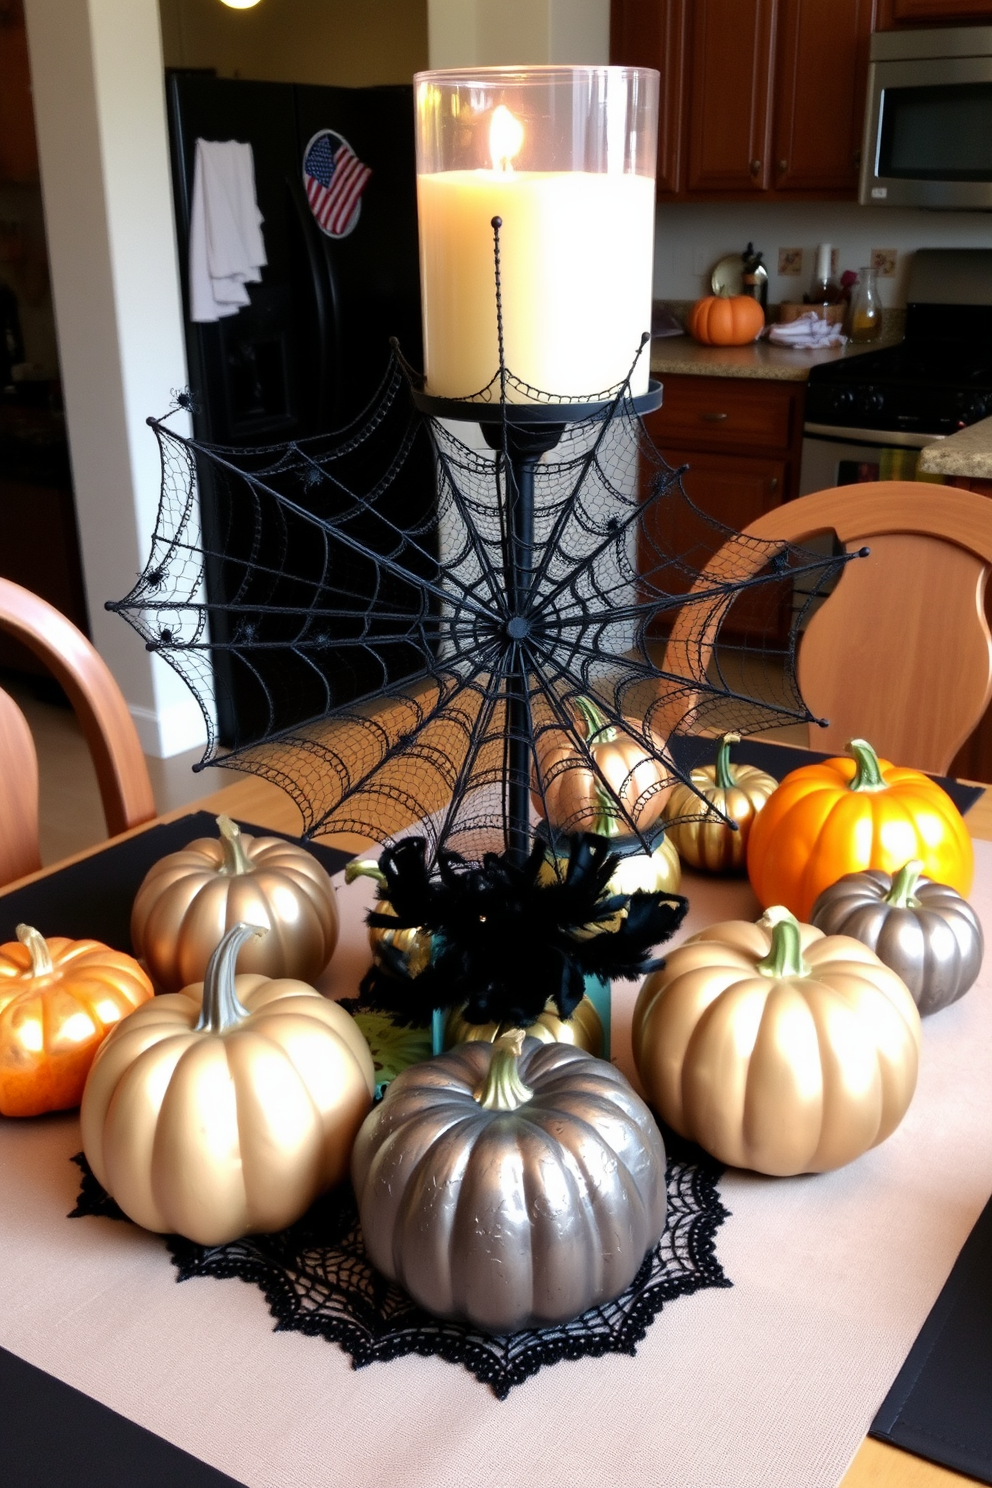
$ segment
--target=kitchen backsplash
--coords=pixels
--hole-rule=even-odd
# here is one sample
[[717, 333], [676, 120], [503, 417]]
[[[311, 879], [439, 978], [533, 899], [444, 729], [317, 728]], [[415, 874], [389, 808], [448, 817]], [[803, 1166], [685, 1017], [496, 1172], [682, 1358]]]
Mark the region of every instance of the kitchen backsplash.
[[[675, 203], [659, 205], [657, 216], [654, 293], [658, 300], [691, 300], [708, 291], [711, 269], [723, 256], [741, 252], [750, 240], [763, 253], [769, 276], [768, 301], [801, 300], [812, 279], [817, 244], [827, 242], [836, 246], [838, 273], [871, 263], [872, 250], [888, 250], [895, 254], [894, 273], [878, 277], [883, 307], [902, 307], [905, 303], [905, 283], [910, 255], [919, 247], [988, 247], [992, 241], [992, 214], [928, 212], [910, 209], [869, 208], [850, 203], [810, 202]], [[780, 250], [801, 249], [801, 268], [799, 274], [779, 274]]]

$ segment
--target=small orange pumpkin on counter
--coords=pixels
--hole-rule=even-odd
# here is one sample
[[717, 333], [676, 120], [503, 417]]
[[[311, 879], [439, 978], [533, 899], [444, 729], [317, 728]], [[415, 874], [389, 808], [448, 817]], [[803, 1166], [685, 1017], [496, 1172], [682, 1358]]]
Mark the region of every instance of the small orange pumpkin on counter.
[[872, 869], [895, 874], [908, 860], [919, 859], [922, 873], [966, 897], [971, 887], [974, 865], [972, 842], [961, 814], [945, 791], [926, 774], [878, 759], [868, 742], [856, 738], [847, 746], [853, 758], [836, 757], [804, 766], [787, 775], [756, 817], [748, 840], [747, 865], [751, 884], [762, 906], [782, 904], [806, 922], [820, 893], [847, 874]]
[[759, 302], [747, 294], [728, 296], [707, 296], [696, 302], [690, 313], [687, 324], [690, 335], [702, 344], [733, 346], [747, 344], [755, 340], [764, 326], [764, 313]]
[[217, 818], [220, 839], [198, 839], [154, 864], [141, 884], [132, 909], [131, 936], [135, 953], [143, 958], [158, 989], [171, 992], [203, 979], [210, 957], [225, 931], [241, 921], [268, 928], [269, 934], [244, 949], [240, 963], [242, 972], [313, 981], [328, 963], [338, 940], [339, 919], [333, 884], [321, 864], [304, 847], [281, 838], [246, 836], [234, 821], [223, 815]]
[[18, 941], [0, 945], [0, 1115], [29, 1116], [78, 1107], [91, 1064], [106, 1035], [119, 1021], [153, 996], [152, 984], [135, 959], [93, 940], [73, 940], [63, 937], [44, 938], [35, 928], [22, 924], [17, 926]]

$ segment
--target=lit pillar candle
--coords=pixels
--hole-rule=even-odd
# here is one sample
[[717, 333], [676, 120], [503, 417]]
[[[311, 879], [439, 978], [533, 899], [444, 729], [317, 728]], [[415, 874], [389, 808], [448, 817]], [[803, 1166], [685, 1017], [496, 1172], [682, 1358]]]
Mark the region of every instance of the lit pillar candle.
[[[592, 398], [625, 379], [650, 322], [654, 231], [654, 175], [657, 75], [643, 70], [605, 68], [486, 70], [476, 75], [423, 74], [418, 79], [418, 198], [427, 392], [440, 397], [471, 397], [493, 381], [498, 360], [492, 218], [500, 217], [500, 266], [505, 362], [510, 373], [537, 390], [577, 400]], [[647, 352], [639, 359], [631, 388], [637, 394], [648, 387]], [[507, 398], [524, 402], [526, 394], [510, 385]], [[473, 150], [486, 164], [468, 165]], [[563, 159], [577, 168], [552, 168]], [[450, 134], [452, 149], [437, 148]]]

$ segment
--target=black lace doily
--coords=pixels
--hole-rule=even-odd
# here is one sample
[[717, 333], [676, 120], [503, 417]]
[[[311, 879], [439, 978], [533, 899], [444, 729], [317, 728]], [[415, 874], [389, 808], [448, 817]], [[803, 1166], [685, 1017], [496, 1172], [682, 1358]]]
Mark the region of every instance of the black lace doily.
[[[318, 1201], [299, 1222], [274, 1235], [255, 1235], [219, 1247], [204, 1247], [177, 1236], [164, 1236], [181, 1282], [195, 1277], [238, 1278], [261, 1287], [278, 1330], [294, 1330], [338, 1343], [351, 1357], [354, 1368], [414, 1353], [462, 1364], [501, 1399], [546, 1364], [615, 1352], [632, 1354], [666, 1301], [707, 1288], [732, 1286], [715, 1254], [716, 1230], [729, 1213], [718, 1196], [717, 1184], [723, 1168], [699, 1150], [666, 1131], [668, 1224], [660, 1243], [649, 1253], [633, 1283], [612, 1303], [591, 1309], [567, 1325], [492, 1337], [460, 1323], [435, 1319], [372, 1268], [366, 1257], [353, 1195], [347, 1183]], [[82, 1153], [73, 1158], [84, 1174], [73, 1218], [94, 1215], [122, 1219], [127, 1218], [94, 1178]]]

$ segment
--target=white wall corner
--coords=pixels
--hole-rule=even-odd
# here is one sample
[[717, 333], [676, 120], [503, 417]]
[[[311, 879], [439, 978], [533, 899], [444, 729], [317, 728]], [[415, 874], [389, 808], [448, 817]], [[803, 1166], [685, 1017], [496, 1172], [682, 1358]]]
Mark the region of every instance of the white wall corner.
[[170, 703], [160, 704], [155, 710], [130, 704], [129, 710], [136, 727], [143, 751], [152, 757], [165, 759], [195, 748], [204, 748], [207, 741], [206, 727], [200, 707], [184, 685], [180, 683], [183, 696]]
[[[93, 641], [117, 678], [149, 753], [174, 753], [194, 746], [203, 736], [202, 720], [182, 681], [116, 616], [105, 611], [104, 602], [126, 593], [146, 560], [158, 504], [160, 477], [156, 444], [145, 417], [167, 411], [174, 389], [185, 385], [187, 374], [164, 95], [162, 50], [157, 0], [26, 0], [26, 15], [53, 292], [85, 586]], [[179, 740], [185, 718], [192, 732]]]

